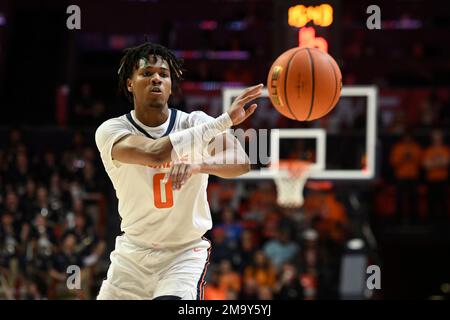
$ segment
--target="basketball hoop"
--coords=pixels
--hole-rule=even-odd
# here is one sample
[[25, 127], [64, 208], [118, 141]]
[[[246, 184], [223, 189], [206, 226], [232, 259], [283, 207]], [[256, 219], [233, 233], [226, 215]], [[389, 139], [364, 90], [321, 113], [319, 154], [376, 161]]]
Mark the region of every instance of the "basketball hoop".
[[287, 208], [298, 208], [302, 206], [304, 202], [303, 193], [303, 189], [311, 171], [311, 163], [306, 161], [296, 160], [283, 160], [270, 166], [270, 170], [276, 170], [274, 177], [274, 179], [277, 189], [277, 202], [279, 206]]

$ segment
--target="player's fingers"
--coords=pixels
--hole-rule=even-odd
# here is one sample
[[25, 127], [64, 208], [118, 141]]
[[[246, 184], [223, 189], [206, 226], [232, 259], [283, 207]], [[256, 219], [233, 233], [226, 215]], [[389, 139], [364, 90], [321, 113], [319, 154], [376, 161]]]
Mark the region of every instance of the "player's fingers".
[[246, 110], [245, 111], [245, 116], [244, 118], [246, 119], [252, 115], [257, 108], [257, 104], [253, 104]]
[[176, 179], [176, 187], [175, 185], [176, 190], [179, 190], [181, 188], [183, 177], [187, 166], [188, 165], [183, 163], [179, 165], [179, 168], [177, 172]]
[[178, 173], [180, 169], [180, 164], [174, 164], [171, 173], [170, 177], [171, 177], [172, 183], [172, 187], [175, 191], [177, 188], [178, 180]]
[[180, 187], [184, 185], [189, 178], [191, 177], [192, 173], [191, 167], [190, 165], [186, 165], [183, 175], [181, 178], [180, 185]]
[[250, 87], [243, 91], [236, 99], [237, 100], [239, 100], [258, 91], [259, 91], [263, 88], [263, 84], [258, 84], [258, 85]]
[[258, 92], [257, 92], [251, 95], [249, 95], [239, 101], [242, 105], [244, 105], [257, 98], [261, 96], [262, 92], [260, 91]]
[[171, 166], [169, 170], [165, 175], [162, 181], [165, 185], [169, 180], [169, 179], [171, 176], [174, 166]]
[[176, 183], [175, 187], [177, 190], [180, 189], [181, 185], [185, 170], [185, 164], [181, 164], [178, 171], [176, 179]]
[[264, 85], [262, 84], [258, 84], [250, 87], [248, 87], [242, 91], [240, 95], [243, 95], [247, 93], [252, 91], [253, 90], [258, 89], [256, 88], [260, 88]]
[[257, 87], [257, 88], [251, 90], [240, 95], [236, 98], [236, 101], [239, 102], [241, 101], [249, 96], [256, 94], [261, 92], [261, 87]]

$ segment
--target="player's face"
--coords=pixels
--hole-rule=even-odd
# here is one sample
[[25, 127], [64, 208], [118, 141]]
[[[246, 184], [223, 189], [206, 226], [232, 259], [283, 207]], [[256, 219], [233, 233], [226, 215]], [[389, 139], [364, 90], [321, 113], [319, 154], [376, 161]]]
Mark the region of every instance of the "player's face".
[[129, 79], [128, 84], [128, 88], [133, 94], [135, 102], [140, 105], [142, 104], [151, 106], [152, 107], [162, 108], [166, 105], [171, 93], [171, 88], [172, 84], [171, 79], [169, 65], [166, 60], [162, 59], [160, 56], [150, 55], [148, 59], [144, 58], [140, 59], [137, 68], [134, 73], [132, 79]]

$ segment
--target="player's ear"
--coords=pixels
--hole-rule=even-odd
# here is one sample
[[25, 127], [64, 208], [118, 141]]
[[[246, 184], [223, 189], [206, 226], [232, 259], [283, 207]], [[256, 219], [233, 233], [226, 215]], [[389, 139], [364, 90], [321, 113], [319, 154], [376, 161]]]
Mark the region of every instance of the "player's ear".
[[127, 89], [129, 92], [133, 92], [133, 85], [131, 79], [128, 78], [127, 81]]

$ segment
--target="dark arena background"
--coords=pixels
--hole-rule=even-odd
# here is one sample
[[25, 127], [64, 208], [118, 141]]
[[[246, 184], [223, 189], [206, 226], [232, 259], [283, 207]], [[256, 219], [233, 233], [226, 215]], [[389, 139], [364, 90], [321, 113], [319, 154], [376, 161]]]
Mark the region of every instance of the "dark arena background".
[[[173, 0], [49, 1], [0, 0], [0, 299], [95, 299], [110, 262], [109, 257], [121, 228], [115, 192], [101, 162], [94, 138], [95, 129], [106, 119], [126, 114], [133, 108], [117, 90], [117, 72], [123, 49], [148, 40], [168, 47], [184, 60], [185, 73], [179, 92], [172, 95], [169, 105], [184, 111], [200, 110], [218, 117], [235, 90], [267, 81], [267, 75], [274, 60], [286, 50], [300, 45], [320, 47], [334, 57], [342, 71], [343, 93], [335, 109], [322, 119], [310, 122], [287, 121], [271, 105], [267, 96], [260, 98], [260, 107], [244, 128], [319, 130], [327, 139], [320, 140], [314, 133], [279, 140], [279, 155], [317, 153], [322, 146], [326, 152], [325, 167], [339, 173], [309, 179], [303, 191], [304, 205], [299, 209], [283, 209], [277, 205], [277, 190], [272, 178], [240, 178], [227, 180], [209, 176], [208, 196], [214, 227], [206, 235], [213, 243], [211, 260], [206, 278], [205, 299], [236, 300], [411, 299], [448, 301], [450, 292], [450, 225], [449, 196], [450, 130], [450, 5], [444, 1], [407, 0], [375, 1], [304, 1], [246, 0], [177, 1]], [[71, 264], [81, 267], [81, 287], [75, 290], [66, 286]], [[79, 7], [79, 26], [74, 22], [70, 5]], [[429, 166], [437, 153], [438, 167]], [[252, 174], [258, 174], [261, 165], [252, 167]]]

